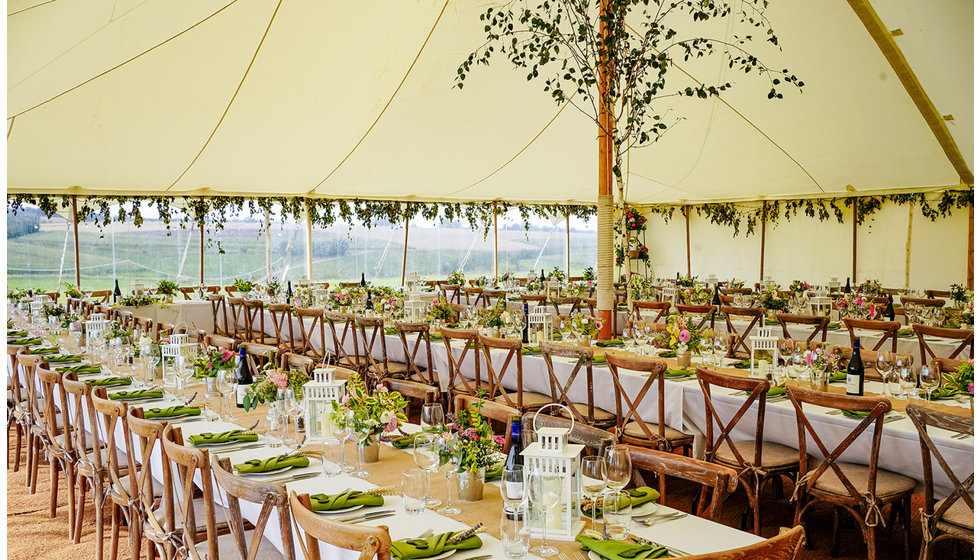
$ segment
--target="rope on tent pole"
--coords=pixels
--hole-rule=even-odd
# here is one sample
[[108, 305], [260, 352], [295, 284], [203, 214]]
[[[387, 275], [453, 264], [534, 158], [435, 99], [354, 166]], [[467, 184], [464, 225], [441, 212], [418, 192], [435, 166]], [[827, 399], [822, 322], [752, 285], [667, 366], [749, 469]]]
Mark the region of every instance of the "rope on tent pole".
[[71, 223], [66, 220], [66, 230], [62, 253], [59, 267], [58, 276], [58, 280], [59, 292], [61, 291], [61, 287], [65, 257], [67, 250], [67, 245], [69, 237], [71, 230]]
[[185, 246], [175, 280], [179, 283], [180, 280], [183, 276], [183, 270], [189, 250], [190, 244], [192, 236], [188, 230], [187, 239], [185, 243]]
[[477, 235], [473, 235], [472, 240], [457, 270], [463, 271], [466, 264], [471, 254], [477, 239]]

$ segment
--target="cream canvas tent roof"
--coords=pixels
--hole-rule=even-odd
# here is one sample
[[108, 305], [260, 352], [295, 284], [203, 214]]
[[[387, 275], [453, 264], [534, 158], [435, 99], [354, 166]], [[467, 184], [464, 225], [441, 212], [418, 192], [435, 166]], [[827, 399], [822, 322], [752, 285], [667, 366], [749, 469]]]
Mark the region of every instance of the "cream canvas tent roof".
[[[533, 83], [501, 61], [473, 73], [462, 91], [451, 87], [458, 63], [484, 39], [477, 15], [487, 3], [439, 0], [363, 1], [285, 0], [202, 0], [170, 2], [160, 0], [8, 1], [8, 192], [78, 193], [261, 194], [440, 200], [596, 201], [597, 165], [596, 125], [572, 107], [558, 107]], [[660, 143], [629, 153], [629, 200], [640, 203], [840, 194], [849, 184], [859, 191], [892, 191], [973, 183], [973, 3], [965, 0], [877, 0], [870, 2], [939, 115], [944, 116], [954, 151], [945, 150], [868, 29], [846, 1], [773, 1], [768, 15], [781, 40], [782, 50], [759, 48], [771, 66], [789, 68], [807, 83], [802, 93], [788, 91], [784, 100], [767, 101], [764, 80], [743, 75], [729, 76], [721, 60], [676, 68], [679, 87], [687, 80], [730, 80], [737, 86], [715, 101], [669, 101], [663, 110], [685, 117]], [[954, 166], [957, 148], [964, 161]]]

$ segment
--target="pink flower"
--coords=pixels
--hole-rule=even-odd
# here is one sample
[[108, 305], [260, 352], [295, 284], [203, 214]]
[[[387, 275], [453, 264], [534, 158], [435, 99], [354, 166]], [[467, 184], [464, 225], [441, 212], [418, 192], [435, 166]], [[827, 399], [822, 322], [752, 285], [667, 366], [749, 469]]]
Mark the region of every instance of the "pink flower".
[[877, 307], [873, 304], [869, 306], [869, 318], [873, 320], [877, 315]]
[[213, 369], [214, 367], [212, 362], [210, 361], [208, 361], [207, 364], [207, 368], [209, 369]]
[[807, 366], [812, 366], [815, 362], [817, 357], [816, 353], [812, 352], [813, 351], [809, 351], [804, 354], [804, 359]]
[[387, 390], [386, 386], [382, 383], [380, 382], [376, 384], [375, 390], [378, 391], [387, 391]]
[[341, 399], [341, 403], [346, 405], [349, 401], [350, 399], [350, 395], [347, 393], [345, 393]]
[[233, 358], [234, 357], [234, 353], [230, 350], [225, 348], [225, 352], [222, 354], [221, 359], [224, 360], [229, 360]]
[[395, 431], [398, 427], [398, 417], [393, 415], [388, 424], [386, 428], [386, 432], [391, 432]]
[[479, 435], [476, 429], [471, 427], [463, 431], [462, 435], [472, 441], [476, 441], [479, 439]]
[[689, 331], [685, 329], [686, 330], [681, 330], [679, 334], [678, 335], [678, 340], [682, 343], [686, 343], [690, 341], [691, 337], [691, 335]]
[[495, 442], [499, 445], [503, 445], [505, 444], [505, 440], [502, 436], [494, 435], [493, 438]]
[[284, 390], [288, 387], [288, 374], [284, 372], [273, 372], [269, 374], [269, 379], [277, 386], [281, 389]]
[[968, 384], [968, 391], [972, 396], [974, 393], [974, 382], [973, 384], [972, 382]]
[[865, 302], [864, 298], [860, 297], [858, 297], [854, 299], [854, 303], [857, 305], [862, 306], [866, 303]]

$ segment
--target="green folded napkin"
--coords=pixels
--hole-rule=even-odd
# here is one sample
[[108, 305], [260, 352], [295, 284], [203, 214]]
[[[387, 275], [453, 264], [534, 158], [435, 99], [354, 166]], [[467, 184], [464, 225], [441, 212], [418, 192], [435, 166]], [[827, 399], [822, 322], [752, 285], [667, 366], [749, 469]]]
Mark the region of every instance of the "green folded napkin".
[[664, 377], [667, 378], [690, 377], [696, 375], [696, 370], [674, 369], [669, 369], [664, 373]]
[[614, 346], [620, 346], [624, 345], [623, 339], [618, 338], [614, 338], [607, 341], [605, 340], [601, 340], [597, 341], [596, 346], [604, 348]]
[[45, 354], [60, 353], [60, 347], [41, 347], [39, 348], [34, 348], [29, 350], [28, 353], [36, 355], [41, 354]]
[[39, 338], [18, 338], [12, 340], [8, 339], [7, 343], [14, 345], [37, 345], [42, 343], [42, 340]]
[[110, 387], [128, 385], [132, 385], [132, 380], [128, 378], [114, 376], [100, 379], [95, 379], [88, 381], [89, 384], [100, 387]]
[[660, 546], [643, 545], [629, 542], [595, 539], [579, 534], [576, 538], [582, 546], [583, 550], [591, 551], [608, 560], [634, 560], [654, 558], [668, 558], [668, 551], [666, 547]]
[[855, 411], [843, 409], [841, 413], [845, 416], [853, 418], [862, 418], [866, 417], [871, 413], [868, 411]]
[[743, 360], [734, 363], [729, 366], [730, 367], [738, 369], [751, 369], [751, 360]]
[[27, 331], [19, 330], [8, 330], [7, 335], [8, 339], [10, 337], [27, 337], [28, 335]]
[[838, 372], [833, 372], [829, 374], [828, 378], [828, 382], [833, 382], [842, 381], [846, 379], [847, 371], [836, 371]]
[[778, 325], [780, 324], [778, 320], [774, 320], [766, 319], [765, 321], [765, 325]]
[[108, 395], [108, 398], [114, 400], [124, 400], [147, 399], [157, 399], [163, 397], [163, 390], [148, 390], [140, 389], [142, 390], [124, 391], [116, 392]]
[[397, 330], [393, 327], [385, 327], [384, 330], [385, 334], [391, 335], [396, 334], [397, 334]]
[[56, 370], [60, 372], [70, 372], [92, 374], [101, 373], [101, 366], [97, 364], [89, 364], [87, 365], [57, 367]]
[[669, 350], [666, 352], [661, 353], [656, 357], [663, 358], [675, 358], [677, 354], [675, 350]]
[[[639, 487], [625, 490], [628, 494], [632, 507], [637, 507], [643, 504], [659, 499], [660, 495], [658, 491], [649, 487]], [[582, 507], [583, 514], [591, 516], [593, 514], [590, 508], [586, 502]], [[601, 515], [602, 509], [600, 505], [597, 505], [595, 515]], [[621, 505], [625, 505], [625, 498], [621, 497], [620, 501]]]
[[[958, 393], [957, 389], [940, 387], [932, 391], [930, 398], [932, 400], [946, 400], [954, 398]], [[921, 395], [924, 399], [926, 394], [925, 391], [920, 391]]]
[[252, 442], [257, 441], [258, 437], [255, 433], [244, 433], [240, 428], [219, 433], [206, 432], [189, 436], [188, 440], [193, 446], [197, 446], [211, 444], [218, 444], [232, 442]]
[[[768, 392], [767, 391], [767, 396], [778, 396], [786, 394], [787, 390], [785, 386], [779, 385], [770, 388]], [[745, 391], [746, 396], [747, 395], [751, 394], [751, 391]]]
[[394, 437], [390, 437], [388, 440], [391, 445], [398, 449], [405, 449], [414, 447], [414, 435], [407, 435], [409, 436]]
[[606, 363], [606, 359], [605, 355], [594, 355], [592, 360], [593, 364], [604, 364]]
[[309, 464], [309, 459], [301, 455], [282, 455], [263, 459], [253, 459], [233, 466], [240, 473], [262, 473], [277, 470], [286, 467], [307, 467]]
[[68, 354], [70, 355], [52, 356], [45, 359], [50, 363], [63, 363], [78, 362], [84, 359], [84, 355], [80, 355]]
[[484, 479], [486, 483], [487, 482], [498, 479], [502, 476], [505, 466], [502, 462], [501, 464], [494, 468], [489, 470], [485, 471], [485, 475]]
[[541, 351], [539, 346], [522, 346], [521, 351], [522, 355], [533, 355], [540, 354]]
[[391, 553], [393, 557], [401, 560], [430, 558], [439, 555], [448, 550], [465, 550], [478, 549], [483, 545], [482, 541], [477, 535], [473, 535], [455, 544], [448, 542], [456, 532], [447, 532], [424, 539], [411, 539], [403, 541], [394, 541], [391, 545]]
[[369, 506], [384, 506], [384, 496], [370, 494], [366, 494], [360, 491], [353, 490], [337, 494], [316, 494], [310, 495], [311, 507], [312, 511], [330, 511], [339, 510], [358, 505]]
[[916, 336], [914, 330], [909, 328], [898, 329], [897, 335], [901, 337], [914, 337]]
[[839, 329], [841, 328], [841, 324], [837, 322], [830, 322], [832, 323], [828, 323], [828, 329]]
[[158, 419], [200, 415], [201, 411], [200, 407], [190, 407], [180, 405], [163, 408], [154, 408], [144, 409], [144, 419]]

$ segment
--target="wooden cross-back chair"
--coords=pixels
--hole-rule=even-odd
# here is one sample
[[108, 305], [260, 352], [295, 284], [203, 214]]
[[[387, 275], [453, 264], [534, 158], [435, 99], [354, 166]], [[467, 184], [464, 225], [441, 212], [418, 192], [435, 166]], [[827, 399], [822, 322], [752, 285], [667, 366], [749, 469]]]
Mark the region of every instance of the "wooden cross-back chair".
[[[523, 343], [518, 339], [509, 339], [490, 337], [480, 335], [479, 339], [484, 357], [486, 369], [486, 376], [490, 386], [488, 398], [495, 401], [517, 409], [523, 412], [538, 408], [552, 401], [550, 396], [524, 390], [523, 358], [522, 353]], [[494, 365], [491, 350], [499, 350], [507, 352], [499, 368]], [[504, 388], [504, 378], [509, 374], [516, 378], [516, 389], [510, 390]]]
[[238, 347], [237, 342], [233, 338], [216, 334], [205, 334], [204, 341], [207, 346], [226, 349], [236, 352]]
[[[972, 358], [974, 349], [974, 332], [972, 328], [966, 329], [935, 327], [918, 324], [913, 324], [912, 327], [919, 341], [921, 363], [925, 364], [936, 358], [954, 359], [965, 350], [965, 358]], [[935, 351], [929, 344], [925, 336], [936, 337], [959, 343], [947, 356], [937, 356]]]
[[784, 313], [777, 313], [777, 319], [782, 329], [783, 337], [789, 339], [794, 339], [788, 328], [789, 325], [801, 325], [813, 327], [806, 339], [807, 342], [813, 341], [820, 334], [820, 342], [826, 342], [827, 332], [829, 321], [829, 317], [822, 315], [803, 315]]
[[52, 518], [56, 517], [59, 486], [59, 471], [64, 473], [67, 491], [69, 495], [68, 504], [68, 534], [70, 539], [73, 535], [74, 510], [75, 506], [74, 494], [74, 454], [64, 428], [67, 415], [66, 403], [67, 399], [62, 380], [63, 374], [47, 369], [43, 364], [36, 367], [36, 375], [41, 384], [43, 396], [43, 418], [46, 431], [47, 450], [49, 457], [50, 483], [50, 492], [49, 513]]
[[253, 342], [263, 344], [272, 345], [277, 344], [277, 337], [268, 335], [266, 331], [266, 322], [265, 305], [262, 300], [244, 300], [245, 328], [245, 337], [247, 342]]
[[[694, 436], [667, 426], [665, 422], [665, 382], [663, 376], [667, 368], [666, 362], [658, 358], [641, 357], [625, 352], [613, 351], [606, 349], [605, 355], [612, 377], [616, 401], [616, 424], [613, 430], [623, 443], [655, 448], [667, 451], [678, 449], [686, 451], [693, 447]], [[658, 419], [656, 423], [646, 422], [641, 416], [638, 410], [641, 403], [653, 387], [656, 382]], [[639, 391], [632, 398], [624, 388], [621, 381], [620, 369], [648, 374]]]
[[546, 305], [547, 296], [543, 294], [529, 294], [521, 293], [520, 297], [523, 303], [528, 305], [529, 310], [538, 305], [542, 306]]
[[[698, 367], [697, 378], [704, 397], [706, 424], [705, 435], [706, 441], [705, 460], [734, 469], [737, 473], [736, 479], [745, 490], [753, 515], [753, 533], [761, 535], [761, 518], [760, 503], [762, 489], [768, 479], [775, 478], [776, 484], [781, 484], [781, 476], [790, 476], [799, 466], [798, 450], [790, 447], [766, 441], [764, 437], [765, 407], [770, 384], [768, 380], [729, 375]], [[712, 385], [728, 393], [732, 390], [748, 392], [747, 396], [739, 408], [724, 420], [711, 396]], [[754, 405], [756, 407], [755, 436], [752, 440], [733, 441], [733, 434], [742, 419], [748, 415]]]
[[113, 319], [122, 325], [123, 327], [130, 328], [134, 327], [134, 316], [132, 311], [128, 310], [114, 308], [112, 314]]
[[945, 307], [945, 299], [929, 297], [925, 298], [920, 298], [901, 296], [900, 299], [902, 306], [909, 304], [925, 307]]
[[[331, 334], [336, 365], [349, 368], [362, 373], [367, 366], [367, 361], [360, 351], [354, 315], [349, 313], [324, 311], [324, 320]], [[338, 335], [338, 324], [342, 324], [342, 330]], [[352, 348], [354, 352], [348, 352], [348, 347]]]
[[150, 336], [153, 334], [155, 321], [152, 317], [142, 316], [134, 316], [133, 322], [137, 330]]
[[[665, 322], [671, 307], [671, 303], [666, 301], [663, 302], [653, 301], [633, 300], [633, 315], [637, 321], [660, 322]], [[650, 312], [645, 316], [643, 312]]]
[[231, 292], [229, 292], [229, 297], [225, 299], [226, 315], [225, 330], [225, 334], [232, 337], [241, 342], [248, 341], [248, 336], [247, 325], [244, 302], [244, 298], [231, 296]]
[[[720, 309], [725, 319], [728, 333], [735, 335], [735, 340], [731, 346], [729, 356], [749, 357], [751, 350], [748, 342], [748, 338], [756, 326], [764, 326], [764, 318], [765, 310], [761, 308], [743, 308], [725, 305], [721, 305]], [[739, 317], [751, 320], [746, 328], [740, 332], [736, 326], [732, 323], [732, 317]]]
[[158, 342], [165, 338], [168, 338], [172, 334], [174, 334], [175, 325], [167, 322], [155, 322], [154, 329], [153, 339]]
[[[633, 479], [645, 483], [641, 471], [653, 472], [662, 480], [668, 476], [687, 480], [701, 485], [701, 493], [702, 499], [695, 513], [717, 522], [721, 522], [723, 504], [728, 495], [738, 489], [738, 473], [728, 467], [707, 462], [675, 454], [632, 445], [628, 445], [632, 466], [634, 470]], [[663, 504], [666, 497], [662, 495], [659, 501]]]
[[730, 550], [696, 555], [686, 556], [684, 560], [796, 560], [804, 544], [804, 528], [797, 526], [761, 542]]
[[459, 304], [462, 302], [461, 295], [461, 286], [458, 284], [440, 283], [438, 286], [441, 294], [446, 300], [447, 302]]
[[[171, 488], [170, 472], [162, 467], [167, 458], [162, 445], [163, 434], [168, 425], [165, 421], [143, 418], [143, 409], [139, 407], [129, 407], [127, 417], [127, 425], [138, 446], [139, 461], [136, 467], [135, 473], [143, 535], [148, 540], [147, 559], [152, 560], [154, 553], [165, 559], [172, 559], [174, 555], [173, 543], [168, 534], [176, 531], [176, 521], [172, 513], [174, 508], [172, 492], [163, 490]], [[154, 478], [151, 462], [155, 451], [158, 455], [161, 478], [159, 482]], [[134, 448], [134, 456], [138, 451]]]
[[483, 295], [484, 289], [481, 287], [463, 287], [461, 290], [465, 300], [466, 305], [477, 307], [486, 307], [486, 303]]
[[[7, 351], [10, 370], [10, 391], [7, 430], [7, 461], [9, 469], [11, 449], [14, 453], [14, 472], [18, 472], [21, 460], [21, 449], [25, 443], [29, 443], [30, 437], [30, 418], [26, 390], [21, 383], [17, 354], [25, 352], [27, 347], [20, 345], [11, 345], [7, 344]], [[15, 445], [11, 447], [9, 441], [11, 427], [15, 432]]]
[[[942, 455], [928, 432], [929, 427], [952, 431], [956, 433], [973, 435], [975, 427], [971, 417], [956, 415], [915, 404], [909, 404], [905, 410], [915, 426], [919, 436], [923, 466], [925, 493], [925, 507], [922, 512], [923, 540], [920, 558], [926, 560], [932, 558], [935, 545], [942, 540], [962, 540], [974, 545], [974, 528], [975, 522], [973, 486], [975, 473], [971, 472], [964, 480], [962, 474], [954, 471]], [[935, 496], [933, 466], [935, 462], [954, 486], [953, 492], [941, 500]]]
[[297, 495], [295, 491], [290, 491], [289, 502], [293, 519], [297, 527], [297, 535], [306, 560], [320, 560], [320, 541], [344, 549], [359, 552], [358, 560], [391, 560], [391, 539], [386, 525], [374, 527], [344, 523], [316, 514], [312, 510], [309, 494]]
[[[412, 323], [395, 321], [394, 326], [401, 342], [406, 362], [408, 379], [429, 385], [438, 387], [439, 381], [433, 366], [431, 345], [429, 327], [428, 323]], [[424, 348], [425, 367], [418, 366], [419, 353]], [[409, 345], [409, 336], [414, 336], [413, 344]]]
[[713, 331], [715, 326], [715, 317], [717, 310], [715, 306], [709, 305], [695, 305], [677, 304], [675, 307], [680, 315], [686, 318], [691, 318], [696, 320], [696, 329], [708, 329]]
[[[300, 344], [296, 351], [319, 362], [324, 362], [326, 354], [326, 332], [324, 324], [324, 310], [319, 308], [302, 308], [296, 307], [294, 311], [300, 331]], [[319, 344], [319, 350], [314, 344], [317, 340]]]
[[[560, 315], [565, 314], [570, 315], [581, 311], [582, 298], [574, 296], [563, 297], [553, 296], [550, 300], [556, 315]], [[570, 306], [568, 313], [562, 313], [560, 307], [564, 305]]]
[[[885, 321], [865, 320], [849, 318], [844, 318], [843, 321], [849, 333], [849, 345], [853, 348], [853, 343], [856, 335], [854, 330], [859, 329], [882, 334], [872, 349], [877, 351], [891, 339], [890, 350], [893, 353], [897, 352], [897, 337], [901, 324], [896, 321]], [[862, 344], [862, 348], [869, 348], [868, 344]]]
[[90, 300], [96, 304], [103, 304], [108, 303], [112, 295], [113, 290], [96, 290], [91, 293]]
[[[218, 486], [225, 494], [227, 503], [230, 532], [237, 555], [227, 555], [244, 560], [259, 560], [272, 557], [281, 557], [285, 560], [294, 560], [295, 556], [287, 494], [283, 485], [255, 480], [237, 476], [233, 474], [230, 458], [211, 456], [211, 471]], [[281, 556], [263, 535], [273, 511], [275, 511], [280, 531], [280, 538], [283, 544], [283, 552]], [[262, 505], [250, 539], [247, 536], [240, 501]]]
[[[861, 348], [861, 360], [865, 367], [865, 378], [878, 381], [881, 381], [881, 377], [876, 368], [876, 361], [879, 353], [886, 355], [889, 361], [894, 365], [898, 359], [911, 366], [915, 362], [914, 358], [911, 354], [899, 353], [892, 353], [881, 351], [870, 350]], [[840, 352], [842, 364], [838, 365], [845, 370], [853, 352], [853, 348], [849, 347], [835, 347]], [[810, 342], [810, 350], [816, 349], [820, 343]]]
[[[376, 381], [393, 377], [400, 378], [406, 377], [409, 369], [406, 363], [390, 361], [388, 357], [387, 344], [384, 328], [384, 319], [380, 317], [367, 317], [357, 316], [355, 320], [360, 336], [366, 368], [366, 373]], [[376, 347], [380, 348], [381, 359], [379, 360], [374, 357]], [[367, 335], [370, 329], [370, 336]]]
[[[481, 391], [489, 392], [492, 388], [489, 382], [481, 380], [479, 348], [480, 344], [479, 333], [473, 329], [451, 329], [440, 326], [440, 330], [446, 350], [449, 369], [449, 379], [447, 386], [451, 398], [458, 395], [476, 396]], [[474, 378], [468, 380], [462, 371], [468, 354], [472, 355]], [[457, 354], [452, 347], [452, 342], [457, 339], [463, 343], [463, 347]]]
[[216, 292], [208, 294], [208, 299], [210, 303], [212, 312], [215, 334], [232, 336], [228, 334], [234, 330], [230, 331], [228, 327], [227, 309], [225, 303], [225, 296]]
[[950, 291], [946, 290], [925, 290], [926, 298], [950, 298], [951, 296]]
[[[878, 468], [882, 432], [885, 416], [892, 408], [888, 398], [850, 396], [811, 390], [789, 385], [788, 394], [795, 411], [798, 427], [799, 465], [797, 484], [793, 497], [796, 502], [794, 524], [801, 524], [806, 512], [816, 504], [827, 503], [834, 506], [835, 518], [831, 555], [836, 556], [839, 548], [838, 517], [842, 510], [851, 515], [860, 527], [867, 546], [869, 560], [876, 558], [875, 529], [884, 519], [880, 508], [886, 505], [899, 509], [905, 522], [904, 543], [907, 560], [910, 552], [911, 497], [916, 481], [903, 475]], [[826, 443], [803, 410], [804, 404], [868, 414], [860, 419], [854, 418], [854, 427], [842, 438]], [[861, 448], [871, 443], [867, 465], [840, 461], [843, 455], [862, 435], [868, 428], [872, 428], [870, 442], [863, 438]], [[820, 463], [815, 469], [810, 467], [807, 446], [810, 440], [823, 458], [815, 456]]]
[[274, 303], [267, 306], [267, 307], [275, 333], [275, 344], [279, 347], [281, 351], [294, 351], [303, 344], [295, 340], [290, 305], [283, 303]]
[[36, 378], [36, 369], [43, 361], [43, 356], [30, 354], [25, 352], [16, 354], [18, 368], [23, 374], [22, 385], [25, 390], [27, 406], [27, 481], [31, 495], [36, 492], [37, 475], [42, 453], [48, 448], [50, 444], [44, 418], [44, 411], [42, 407], [43, 399], [39, 393], [39, 385]]
[[262, 369], [267, 363], [277, 364], [276, 357], [279, 351], [276, 346], [257, 343], [247, 343], [241, 343], [240, 348], [244, 347], [248, 364], [253, 373], [253, 375]]
[[596, 315], [597, 302], [597, 298], [583, 298], [582, 302], [588, 309], [589, 315], [594, 316]]
[[[552, 402], [567, 406], [576, 422], [591, 426], [606, 428], [615, 424], [616, 418], [614, 414], [595, 407], [594, 398], [593, 350], [589, 347], [574, 347], [546, 342], [542, 342], [540, 346], [544, 362], [548, 371]], [[576, 363], [563, 382], [554, 370], [553, 356], [576, 359]], [[584, 372], [587, 392], [585, 403], [581, 403], [569, 396], [569, 392], [579, 375]], [[568, 414], [563, 409], [556, 407], [550, 410], [556, 410], [564, 416]]]
[[[593, 455], [602, 456], [607, 448], [616, 445], [617, 441], [614, 435], [605, 430], [575, 421], [574, 426], [572, 420], [564, 417], [542, 414], [537, 416], [537, 426], [542, 427], [551, 427], [569, 429], [568, 438], [569, 443], [584, 445], [587, 449], [583, 452], [583, 456]], [[536, 412], [527, 412], [521, 418], [521, 433], [522, 441], [525, 447], [536, 440], [535, 425]]]
[[302, 371], [312, 376], [313, 371], [316, 367], [316, 362], [310, 357], [294, 353], [285, 352], [280, 355], [280, 369], [287, 371]]
[[483, 299], [486, 307], [497, 307], [500, 303], [502, 297], [505, 303], [507, 294], [506, 290], [501, 290], [484, 288], [483, 293]]
[[520, 411], [515, 408], [499, 402], [486, 400], [475, 396], [460, 394], [456, 394], [453, 399], [454, 411], [459, 411], [480, 403], [480, 414], [487, 419], [497, 422], [503, 426], [503, 433], [501, 434], [505, 441], [502, 452], [507, 453], [511, 444], [511, 435], [510, 423], [513, 418], [522, 416]]
[[183, 296], [184, 300], [193, 300], [196, 296], [199, 288], [192, 286], [187, 286], [185, 287], [180, 287], [179, 290]]
[[[167, 517], [173, 516], [176, 523], [183, 528], [200, 526], [195, 514], [202, 513], [206, 539], [200, 543], [206, 546], [206, 551], [199, 548], [199, 536], [197, 531], [182, 530], [175, 534], [171, 531], [171, 544], [178, 549], [183, 549], [187, 558], [216, 560], [220, 558], [215, 509], [215, 503], [209, 454], [207, 450], [184, 446], [182, 435], [169, 423], [162, 434], [162, 448], [165, 453], [163, 464], [164, 478], [172, 483], [164, 487], [164, 493], [174, 493], [169, 503], [174, 508], [167, 512]], [[199, 488], [202, 495], [202, 511], [195, 511], [194, 497]], [[198, 483], [194, 482], [196, 475], [199, 479]]]

